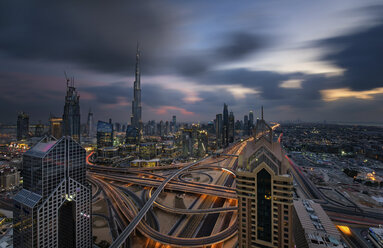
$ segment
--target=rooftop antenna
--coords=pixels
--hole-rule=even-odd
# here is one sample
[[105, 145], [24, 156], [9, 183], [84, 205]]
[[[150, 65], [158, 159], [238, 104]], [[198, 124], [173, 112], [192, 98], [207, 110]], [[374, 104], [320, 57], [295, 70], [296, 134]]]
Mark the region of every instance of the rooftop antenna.
[[66, 80], [67, 88], [68, 86], [68, 85], [70, 81], [70, 80], [67, 75], [65, 70], [64, 69], [64, 73]]

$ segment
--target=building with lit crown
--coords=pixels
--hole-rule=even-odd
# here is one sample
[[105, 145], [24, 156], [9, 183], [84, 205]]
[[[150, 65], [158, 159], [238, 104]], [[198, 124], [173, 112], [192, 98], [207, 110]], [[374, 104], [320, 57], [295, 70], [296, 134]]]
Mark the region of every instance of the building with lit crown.
[[14, 198], [13, 220], [14, 232], [14, 248], [73, 248], [77, 247], [88, 248], [92, 247], [91, 206], [91, 188], [86, 179], [86, 151], [75, 140], [67, 135], [58, 140], [46, 137], [34, 146], [23, 155], [23, 188]]
[[258, 247], [275, 247], [288, 248], [293, 247], [292, 228], [293, 192], [293, 179], [289, 172], [289, 164], [284, 154], [280, 143], [273, 141], [273, 131], [263, 118], [262, 113], [262, 119], [258, 121], [254, 131], [254, 137], [248, 140], [247, 144], [240, 154], [238, 161], [238, 167], [236, 171], [236, 189], [238, 197], [238, 217], [239, 223], [238, 231], [239, 248]]

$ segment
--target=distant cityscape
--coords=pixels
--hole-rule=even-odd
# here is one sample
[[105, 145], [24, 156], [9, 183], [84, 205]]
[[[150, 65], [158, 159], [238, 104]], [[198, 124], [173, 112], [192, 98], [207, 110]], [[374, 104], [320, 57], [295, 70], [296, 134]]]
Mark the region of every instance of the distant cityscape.
[[339, 248], [383, 248], [383, 79], [382, 75], [383, 5], [375, 1], [240, 1], [196, 1], [46, 2], [0, 1], [0, 248]]
[[251, 109], [243, 118], [237, 119], [224, 102], [222, 113], [217, 114], [214, 120], [207, 123], [179, 123], [175, 114], [171, 120], [142, 122], [141, 91], [140, 50], [137, 44], [135, 76], [130, 124], [99, 120], [95, 123], [93, 112], [89, 108], [86, 124], [80, 122], [80, 97], [72, 78], [66, 77], [67, 89], [62, 117], [50, 115], [49, 124], [39, 123], [31, 126], [28, 113], [18, 113], [16, 125], [1, 125], [0, 136], [2, 208], [3, 243], [11, 247], [137, 247], [177, 246], [198, 247], [215, 246], [228, 247], [382, 247], [383, 219], [383, 128], [374, 126], [344, 125], [320, 123], [287, 123], [265, 122], [263, 106], [258, 118]]

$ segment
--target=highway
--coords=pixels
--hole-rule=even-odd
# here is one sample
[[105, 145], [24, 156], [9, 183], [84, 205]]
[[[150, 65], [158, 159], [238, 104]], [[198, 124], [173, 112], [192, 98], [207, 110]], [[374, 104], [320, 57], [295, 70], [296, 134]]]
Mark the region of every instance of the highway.
[[152, 206], [154, 202], [162, 191], [163, 191], [168, 182], [169, 182], [174, 178], [178, 176], [181, 173], [209, 158], [211, 157], [208, 157], [203, 159], [186, 166], [176, 171], [169, 176], [161, 183], [153, 194], [151, 198], [147, 201], [141, 210], [137, 215], [129, 224], [116, 240], [114, 240], [110, 247], [111, 248], [115, 248], [119, 247], [124, 243], [131, 233], [137, 226], [148, 211]]

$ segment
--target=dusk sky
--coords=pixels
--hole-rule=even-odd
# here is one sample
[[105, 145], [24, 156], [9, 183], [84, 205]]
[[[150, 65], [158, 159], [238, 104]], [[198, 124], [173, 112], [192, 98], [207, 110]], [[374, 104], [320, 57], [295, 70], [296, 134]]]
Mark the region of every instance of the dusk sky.
[[142, 51], [141, 60], [141, 79], [143, 107], [143, 120], [170, 120], [172, 115], [176, 115], [179, 121], [208, 121], [214, 119], [216, 114], [222, 112], [223, 102], [227, 103], [237, 119], [242, 119], [251, 109], [259, 117], [261, 104], [265, 109], [265, 117], [269, 120], [340, 121], [359, 122], [383, 122], [383, 8], [382, 1], [355, 0], [341, 1], [178, 1], [36, 1], [4, 0], [0, 2], [0, 122], [15, 123], [19, 111], [26, 111], [34, 122], [41, 120], [46, 123], [50, 113], [62, 117], [66, 85], [64, 70], [75, 79], [75, 84], [80, 94], [81, 115], [84, 123], [90, 106], [94, 112], [95, 120], [105, 120], [109, 118], [122, 123], [130, 120], [136, 44], [138, 40]]

